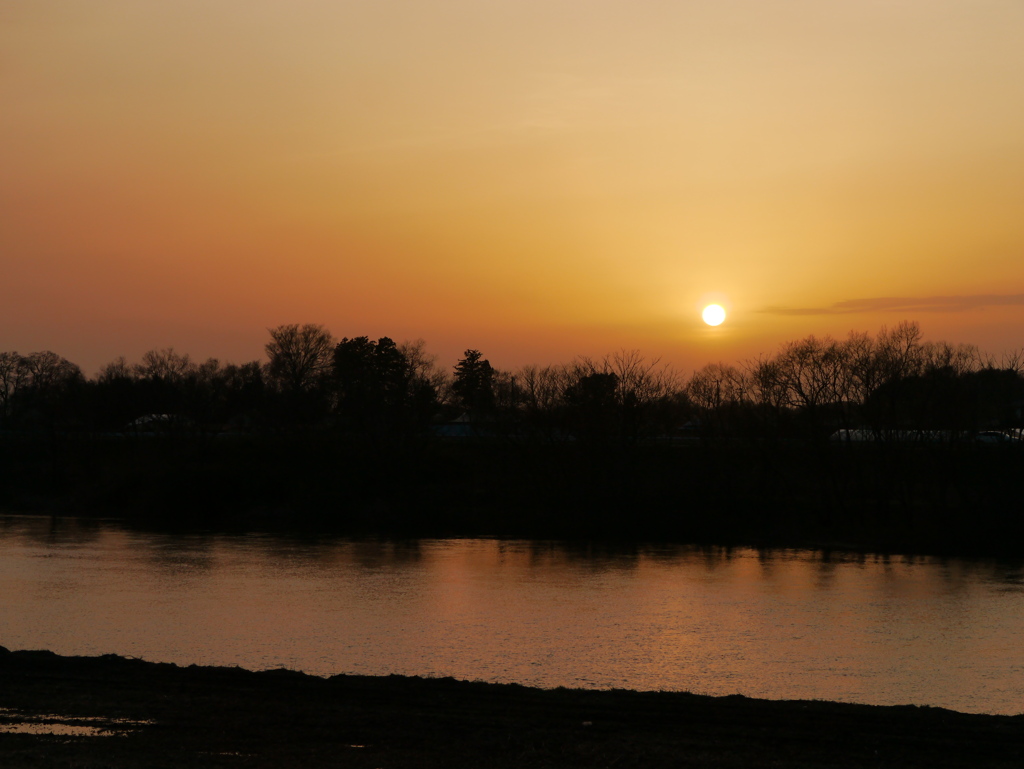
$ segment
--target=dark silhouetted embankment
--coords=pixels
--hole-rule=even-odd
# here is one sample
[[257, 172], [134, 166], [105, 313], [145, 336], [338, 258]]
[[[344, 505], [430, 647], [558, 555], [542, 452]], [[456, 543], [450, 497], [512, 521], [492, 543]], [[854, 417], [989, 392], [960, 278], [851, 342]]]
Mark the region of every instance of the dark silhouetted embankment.
[[139, 526], [190, 529], [302, 531], [364, 536], [488, 536], [619, 541], [667, 541], [730, 545], [838, 548], [897, 553], [1018, 556], [1024, 553], [1024, 519], [1019, 481], [1024, 463], [1024, 443], [937, 445], [790, 441], [762, 442], [676, 441], [597, 446], [574, 442], [551, 444], [501, 439], [426, 439], [398, 444], [348, 440], [328, 431], [274, 435], [109, 437], [61, 436], [7, 436], [0, 444], [0, 509], [17, 513], [117, 517]]
[[[969, 715], [934, 708], [866, 706], [806, 701], [775, 702], [738, 697], [715, 698], [682, 693], [642, 693], [627, 691], [541, 690], [515, 686], [393, 676], [382, 678], [343, 676], [324, 679], [287, 671], [251, 672], [235, 668], [180, 667], [115, 657], [60, 657], [47, 652], [9, 652], [0, 647], [0, 765], [6, 769], [92, 767], [107, 769], [203, 767], [484, 767], [526, 769], [533, 767], [834, 767], [1019, 767], [1024, 759], [1024, 717]], [[117, 736], [76, 736], [8, 732], [39, 720], [119, 730]]]

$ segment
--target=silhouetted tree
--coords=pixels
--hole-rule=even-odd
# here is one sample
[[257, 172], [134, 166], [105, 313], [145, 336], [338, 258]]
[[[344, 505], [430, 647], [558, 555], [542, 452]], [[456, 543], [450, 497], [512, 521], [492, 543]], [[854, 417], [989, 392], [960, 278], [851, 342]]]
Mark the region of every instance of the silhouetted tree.
[[93, 413], [90, 421], [96, 426], [108, 430], [121, 429], [130, 421], [144, 414], [153, 412], [143, 393], [144, 387], [139, 381], [136, 367], [129, 364], [125, 357], [121, 356], [102, 367], [92, 383], [92, 393]]
[[452, 390], [459, 403], [466, 409], [483, 412], [492, 410], [494, 404], [494, 384], [495, 372], [488, 360], [483, 359], [481, 351], [468, 349], [456, 365]]
[[[746, 402], [752, 388], [752, 379], [738, 368], [721, 363], [707, 365], [693, 374], [686, 386], [685, 394], [690, 403], [696, 408], [702, 436], [706, 439], [718, 437], [736, 430], [736, 414]], [[762, 377], [775, 376], [775, 369], [762, 364], [760, 370]]]
[[616, 392], [619, 384], [619, 378], [614, 372], [592, 372], [581, 376], [565, 389], [564, 396], [571, 431], [577, 437], [592, 443], [604, 443], [613, 438], [620, 431], [621, 411]]
[[136, 376], [140, 379], [157, 380], [169, 383], [180, 383], [196, 368], [187, 354], [179, 354], [171, 347], [160, 350], [150, 350], [143, 354], [141, 363], [135, 367]]
[[223, 420], [228, 427], [239, 429], [250, 428], [260, 417], [265, 407], [265, 390], [264, 367], [257, 361], [252, 361], [242, 364], [228, 364], [221, 371], [220, 379], [223, 390]]
[[517, 385], [520, 416], [526, 437], [534, 440], [549, 441], [563, 441], [569, 438], [568, 427], [564, 425], [559, 412], [563, 404], [563, 394], [566, 387], [566, 370], [564, 366], [525, 366], [516, 373], [515, 380]]
[[403, 390], [409, 374], [406, 360], [394, 342], [388, 336], [372, 342], [367, 336], [353, 338], [343, 338], [334, 349], [333, 367], [339, 398], [361, 406], [368, 405], [374, 400], [385, 402], [397, 399]]
[[270, 330], [271, 341], [266, 344], [265, 350], [269, 360], [268, 368], [269, 378], [285, 391], [296, 392], [308, 391], [319, 387], [331, 368], [335, 343], [330, 332], [320, 324], [292, 324], [279, 326]]
[[82, 390], [85, 380], [78, 366], [50, 351], [43, 351], [21, 357], [17, 364], [19, 370], [14, 376], [18, 379], [16, 391], [10, 396], [13, 401], [12, 411], [16, 410], [22, 424], [54, 424], [59, 421], [65, 422], [72, 418], [76, 409], [75, 398]]
[[875, 345], [875, 363], [880, 373], [882, 383], [920, 374], [923, 367], [923, 359], [920, 326], [915, 322], [902, 322], [892, 329], [883, 327], [877, 335]]
[[879, 428], [883, 431], [904, 430], [949, 430], [953, 438], [968, 436], [978, 430], [1012, 425], [1015, 419], [1014, 406], [1024, 395], [1024, 381], [1014, 371], [986, 368], [976, 371], [959, 371], [953, 366], [929, 367], [922, 373], [889, 381], [874, 393], [868, 403], [869, 413], [880, 416]]
[[13, 399], [24, 384], [28, 373], [22, 357], [16, 352], [0, 352], [0, 418], [8, 418], [11, 413]]
[[129, 381], [136, 378], [136, 370], [129, 364], [124, 356], [120, 356], [113, 361], [102, 366], [95, 380], [101, 383], [108, 382], [120, 379]]
[[713, 410], [729, 404], [742, 402], [747, 392], [747, 381], [742, 371], [733, 366], [719, 363], [708, 364], [694, 374], [687, 385], [686, 391], [689, 398], [695, 405], [706, 410]]
[[432, 414], [437, 397], [426, 373], [424, 361], [420, 359], [412, 360], [388, 337], [382, 337], [375, 342], [366, 337], [345, 338], [334, 349], [334, 377], [338, 412], [344, 426], [359, 433], [371, 433], [383, 438], [396, 437], [426, 425]]
[[426, 343], [422, 338], [411, 341], [405, 341], [399, 345], [399, 349], [405, 359], [413, 380], [420, 386], [431, 391], [435, 400], [446, 387], [449, 377], [445, 371], [436, 366], [436, 356], [431, 355], [426, 352]]

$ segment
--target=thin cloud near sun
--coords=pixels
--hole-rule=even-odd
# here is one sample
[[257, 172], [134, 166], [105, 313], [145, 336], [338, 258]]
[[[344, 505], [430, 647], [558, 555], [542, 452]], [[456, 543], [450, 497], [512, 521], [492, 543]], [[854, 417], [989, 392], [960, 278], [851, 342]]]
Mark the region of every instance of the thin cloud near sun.
[[1024, 294], [1008, 294], [1004, 295], [983, 294], [979, 295], [962, 295], [923, 297], [881, 297], [846, 300], [824, 307], [813, 307], [795, 308], [772, 306], [755, 311], [762, 314], [790, 316], [832, 315], [866, 313], [884, 311], [941, 312], [959, 312], [989, 307], [1024, 306]]

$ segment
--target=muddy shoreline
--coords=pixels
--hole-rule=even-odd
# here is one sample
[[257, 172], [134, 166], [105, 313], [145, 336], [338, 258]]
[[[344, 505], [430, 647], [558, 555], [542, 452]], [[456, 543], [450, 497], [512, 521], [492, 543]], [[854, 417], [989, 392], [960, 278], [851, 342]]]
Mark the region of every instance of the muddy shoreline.
[[[648, 767], [849, 767], [882, 766], [902, 767], [1019, 766], [1024, 758], [1024, 716], [974, 715], [927, 707], [882, 707], [814, 701], [770, 701], [739, 697], [711, 697], [682, 693], [535, 689], [522, 686], [396, 676], [381, 677], [341, 676], [325, 679], [290, 671], [251, 672], [239, 668], [187, 667], [116, 657], [63, 657], [44, 651], [9, 651], [0, 647], [0, 765], [8, 769], [31, 767], [81, 767], [123, 769], [138, 767]], [[41, 722], [86, 727], [107, 735], [39, 734]]]

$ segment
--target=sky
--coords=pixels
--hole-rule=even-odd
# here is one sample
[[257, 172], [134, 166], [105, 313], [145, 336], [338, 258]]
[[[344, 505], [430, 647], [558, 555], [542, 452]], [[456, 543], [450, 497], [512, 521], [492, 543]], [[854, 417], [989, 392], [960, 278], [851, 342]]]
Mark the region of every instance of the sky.
[[[769, 354], [785, 341], [918, 321], [927, 339], [974, 343], [995, 354], [1024, 344], [1024, 0], [358, 0], [4, 0], [0, 19], [0, 350], [54, 350], [92, 374], [110, 360], [170, 346], [195, 358], [239, 362], [261, 358], [270, 328], [286, 323], [320, 323], [341, 336], [422, 338], [445, 366], [473, 347], [502, 369], [635, 349], [685, 370]], [[700, 310], [714, 300], [730, 313], [717, 329], [702, 324]]]

